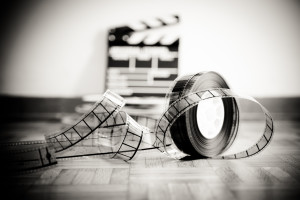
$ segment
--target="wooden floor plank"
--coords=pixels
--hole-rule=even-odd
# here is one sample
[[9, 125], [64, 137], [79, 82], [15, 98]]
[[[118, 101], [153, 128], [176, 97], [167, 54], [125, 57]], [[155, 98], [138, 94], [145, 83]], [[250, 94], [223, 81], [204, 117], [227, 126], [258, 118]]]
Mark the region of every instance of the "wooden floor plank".
[[187, 168], [195, 167], [193, 161], [191, 160], [187, 161], [181, 161], [177, 162], [178, 167]]
[[77, 173], [77, 174], [74, 178], [72, 182], [72, 184], [76, 185], [87, 184], [91, 184], [96, 171], [95, 169], [80, 169]]
[[237, 199], [235, 195], [229, 188], [230, 187], [224, 186], [220, 186], [214, 187], [216, 186], [210, 186], [210, 184], [208, 184], [212, 193], [212, 194], [215, 200], [216, 199], [229, 200], [233, 200]]
[[162, 166], [164, 168], [178, 168], [178, 162], [180, 161], [171, 158], [169, 157], [164, 157], [166, 158], [161, 158]]
[[29, 199], [51, 199], [56, 200], [60, 199], [64, 200], [79, 199], [77, 200], [88, 199], [126, 199], [127, 189], [127, 185], [49, 185], [47, 186], [36, 186], [32, 188], [27, 194]]
[[205, 159], [197, 159], [192, 161], [194, 166], [197, 167], [201, 168], [202, 167], [211, 167], [211, 166], [207, 160]]
[[55, 169], [50, 169], [45, 171], [40, 177], [40, 178], [35, 181], [35, 184], [38, 185], [48, 185], [52, 184], [57, 177], [58, 177], [61, 172], [62, 169], [53, 168]]
[[127, 184], [129, 180], [129, 169], [127, 168], [117, 168], [113, 169], [111, 177], [110, 184]]
[[146, 166], [146, 158], [142, 157], [138, 158], [140, 159], [136, 158], [130, 162], [130, 168], [145, 168]]
[[147, 200], [148, 198], [148, 185], [146, 184], [136, 184], [138, 183], [134, 184], [130, 183], [129, 185], [128, 194], [128, 199], [133, 200]]
[[156, 158], [146, 158], [146, 162], [145, 160], [146, 166], [148, 168], [159, 168], [163, 167], [162, 162], [160, 157]]
[[229, 167], [214, 167], [215, 172], [220, 178], [224, 183], [229, 184], [240, 184], [242, 181], [238, 175]]
[[289, 174], [280, 168], [278, 167], [265, 167], [263, 168], [275, 177], [282, 183], [295, 184], [297, 183], [297, 180]]
[[193, 198], [192, 194], [190, 193], [189, 188], [188, 188], [186, 183], [169, 183], [168, 186], [170, 191], [170, 195], [172, 200], [192, 200]]
[[164, 183], [149, 183], [149, 187], [148, 198], [150, 200], [158, 200], [171, 199], [170, 190], [169, 192], [168, 185]]
[[99, 168], [97, 169], [96, 169], [92, 182], [92, 184], [109, 184], [110, 182], [111, 177], [113, 169], [107, 168]]
[[53, 184], [56, 185], [66, 185], [71, 184], [78, 172], [78, 169], [63, 169], [59, 175], [54, 181]]
[[190, 192], [193, 197], [193, 199], [200, 199], [207, 200], [211, 200], [215, 199], [211, 190], [207, 185], [205, 182], [200, 182], [198, 183], [188, 183], [188, 187]]

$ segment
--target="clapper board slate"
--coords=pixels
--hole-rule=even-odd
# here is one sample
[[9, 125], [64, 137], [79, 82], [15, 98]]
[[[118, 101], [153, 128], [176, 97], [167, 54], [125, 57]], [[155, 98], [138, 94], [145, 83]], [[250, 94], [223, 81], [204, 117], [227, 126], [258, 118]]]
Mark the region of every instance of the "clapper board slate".
[[[178, 76], [178, 61], [179, 39], [178, 24], [179, 26], [179, 15], [156, 18], [153, 18], [124, 26], [110, 29], [108, 35], [108, 62], [106, 78], [106, 89], [109, 89], [124, 97], [143, 97], [145, 101], [145, 97], [164, 97], [173, 81]], [[144, 100], [139, 100], [133, 104], [142, 104]], [[129, 103], [132, 101], [127, 101], [127, 105]]]

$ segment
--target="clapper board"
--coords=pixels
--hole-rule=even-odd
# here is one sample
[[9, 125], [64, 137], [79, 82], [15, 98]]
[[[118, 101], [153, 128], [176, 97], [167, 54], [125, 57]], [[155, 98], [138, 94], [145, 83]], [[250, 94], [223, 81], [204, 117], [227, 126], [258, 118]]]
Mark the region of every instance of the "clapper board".
[[126, 98], [127, 97], [164, 97], [173, 81], [178, 75], [178, 62], [179, 40], [179, 33], [178, 29], [179, 23], [179, 16], [174, 15], [157, 18], [153, 18], [119, 27], [110, 29], [108, 35], [108, 58], [105, 84], [107, 89], [111, 90]]

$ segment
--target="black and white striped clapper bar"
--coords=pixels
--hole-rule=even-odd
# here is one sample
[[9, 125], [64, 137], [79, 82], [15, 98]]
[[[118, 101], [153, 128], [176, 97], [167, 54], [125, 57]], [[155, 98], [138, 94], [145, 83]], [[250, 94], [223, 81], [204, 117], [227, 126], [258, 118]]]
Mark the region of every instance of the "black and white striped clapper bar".
[[111, 90], [125, 97], [134, 96], [144, 97], [151, 96], [164, 96], [168, 91], [169, 87], [178, 74], [178, 60], [179, 38], [179, 33], [178, 29], [179, 25], [179, 16], [166, 16], [164, 17], [150, 19], [120, 27], [110, 29], [108, 36], [108, 63], [106, 81], [106, 88]]

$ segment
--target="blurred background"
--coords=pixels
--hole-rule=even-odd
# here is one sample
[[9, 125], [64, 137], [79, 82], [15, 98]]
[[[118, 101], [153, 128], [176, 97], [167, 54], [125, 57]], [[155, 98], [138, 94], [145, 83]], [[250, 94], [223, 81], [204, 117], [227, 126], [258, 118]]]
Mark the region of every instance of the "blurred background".
[[256, 97], [274, 113], [291, 113], [296, 118], [299, 112], [300, 82], [300, 4], [296, 1], [263, 0], [249, 1], [196, 1], [190, 0], [182, 1], [176, 0], [154, 1], [129, 0], [123, 1], [119, 0], [75, 1], [68, 0], [54, 1], [31, 1], [12, 3], [8, 1], [1, 1], [0, 89], [2, 117], [6, 118], [10, 116], [21, 118], [27, 114], [43, 113], [47, 116], [57, 116], [52, 113], [70, 112], [81, 102], [84, 95], [95, 94], [102, 94], [105, 90], [105, 80], [107, 64], [107, 53], [108, 45], [107, 36], [109, 29], [147, 18], [177, 14], [180, 18], [180, 37], [178, 71], [179, 76], [202, 71], [215, 71], [223, 75], [233, 90]]

